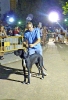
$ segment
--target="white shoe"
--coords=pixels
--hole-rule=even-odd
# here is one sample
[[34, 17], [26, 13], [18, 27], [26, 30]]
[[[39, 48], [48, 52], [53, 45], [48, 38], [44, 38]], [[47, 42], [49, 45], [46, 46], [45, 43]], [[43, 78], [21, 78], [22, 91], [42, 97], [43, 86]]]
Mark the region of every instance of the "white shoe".
[[25, 59], [23, 59], [23, 66], [26, 66]]
[[48, 74], [44, 72], [43, 71], [44, 76], [47, 76]]
[[31, 78], [31, 74], [30, 72], [30, 76]]

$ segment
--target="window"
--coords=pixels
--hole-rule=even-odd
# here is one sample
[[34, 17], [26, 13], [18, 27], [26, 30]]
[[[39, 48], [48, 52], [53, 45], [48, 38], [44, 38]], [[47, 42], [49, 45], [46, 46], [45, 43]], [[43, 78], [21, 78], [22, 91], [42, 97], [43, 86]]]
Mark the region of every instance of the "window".
[[1, 18], [1, 13], [0, 16]]
[[1, 12], [1, 8], [0, 6], [0, 10]]
[[0, 5], [1, 7], [1, 3], [0, 1]]

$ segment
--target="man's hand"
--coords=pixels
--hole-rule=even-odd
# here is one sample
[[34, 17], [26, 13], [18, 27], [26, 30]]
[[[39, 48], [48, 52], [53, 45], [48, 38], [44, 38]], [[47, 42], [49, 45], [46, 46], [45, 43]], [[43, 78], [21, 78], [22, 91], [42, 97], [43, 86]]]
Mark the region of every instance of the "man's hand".
[[40, 43], [40, 38], [38, 39], [37, 40], [35, 43], [31, 44], [28, 45], [31, 47], [33, 47], [39, 43]]
[[25, 42], [23, 42], [23, 46], [26, 47], [28, 47], [28, 44]]
[[34, 47], [34, 44], [29, 44], [30, 47]]
[[24, 46], [26, 43], [27, 42], [23, 42]]

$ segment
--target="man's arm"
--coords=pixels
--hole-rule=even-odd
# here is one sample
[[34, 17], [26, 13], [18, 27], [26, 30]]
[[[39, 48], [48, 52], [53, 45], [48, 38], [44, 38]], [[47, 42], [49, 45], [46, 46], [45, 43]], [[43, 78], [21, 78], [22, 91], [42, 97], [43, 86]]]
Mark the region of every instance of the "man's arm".
[[32, 44], [29, 44], [30, 47], [33, 47], [42, 41], [41, 40], [39, 37], [36, 42]]

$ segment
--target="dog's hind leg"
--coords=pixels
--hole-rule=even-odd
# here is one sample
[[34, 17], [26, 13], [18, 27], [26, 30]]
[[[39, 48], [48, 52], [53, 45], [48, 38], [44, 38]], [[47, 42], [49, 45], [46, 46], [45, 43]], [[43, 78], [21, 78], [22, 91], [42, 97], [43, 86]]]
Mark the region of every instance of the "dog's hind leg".
[[39, 72], [38, 75], [42, 74], [40, 72], [40, 67], [38, 63], [35, 63], [37, 67]]
[[[41, 71], [41, 75], [42, 73], [44, 77], [45, 76], [48, 74], [44, 72], [44, 68], [46, 70], [43, 63], [43, 57], [41, 56], [38, 60], [40, 67], [41, 69], [42, 67]], [[42, 72], [43, 70], [43, 74]]]
[[41, 71], [42, 77], [41, 79], [45, 78], [44, 77], [43, 67], [41, 67]]

